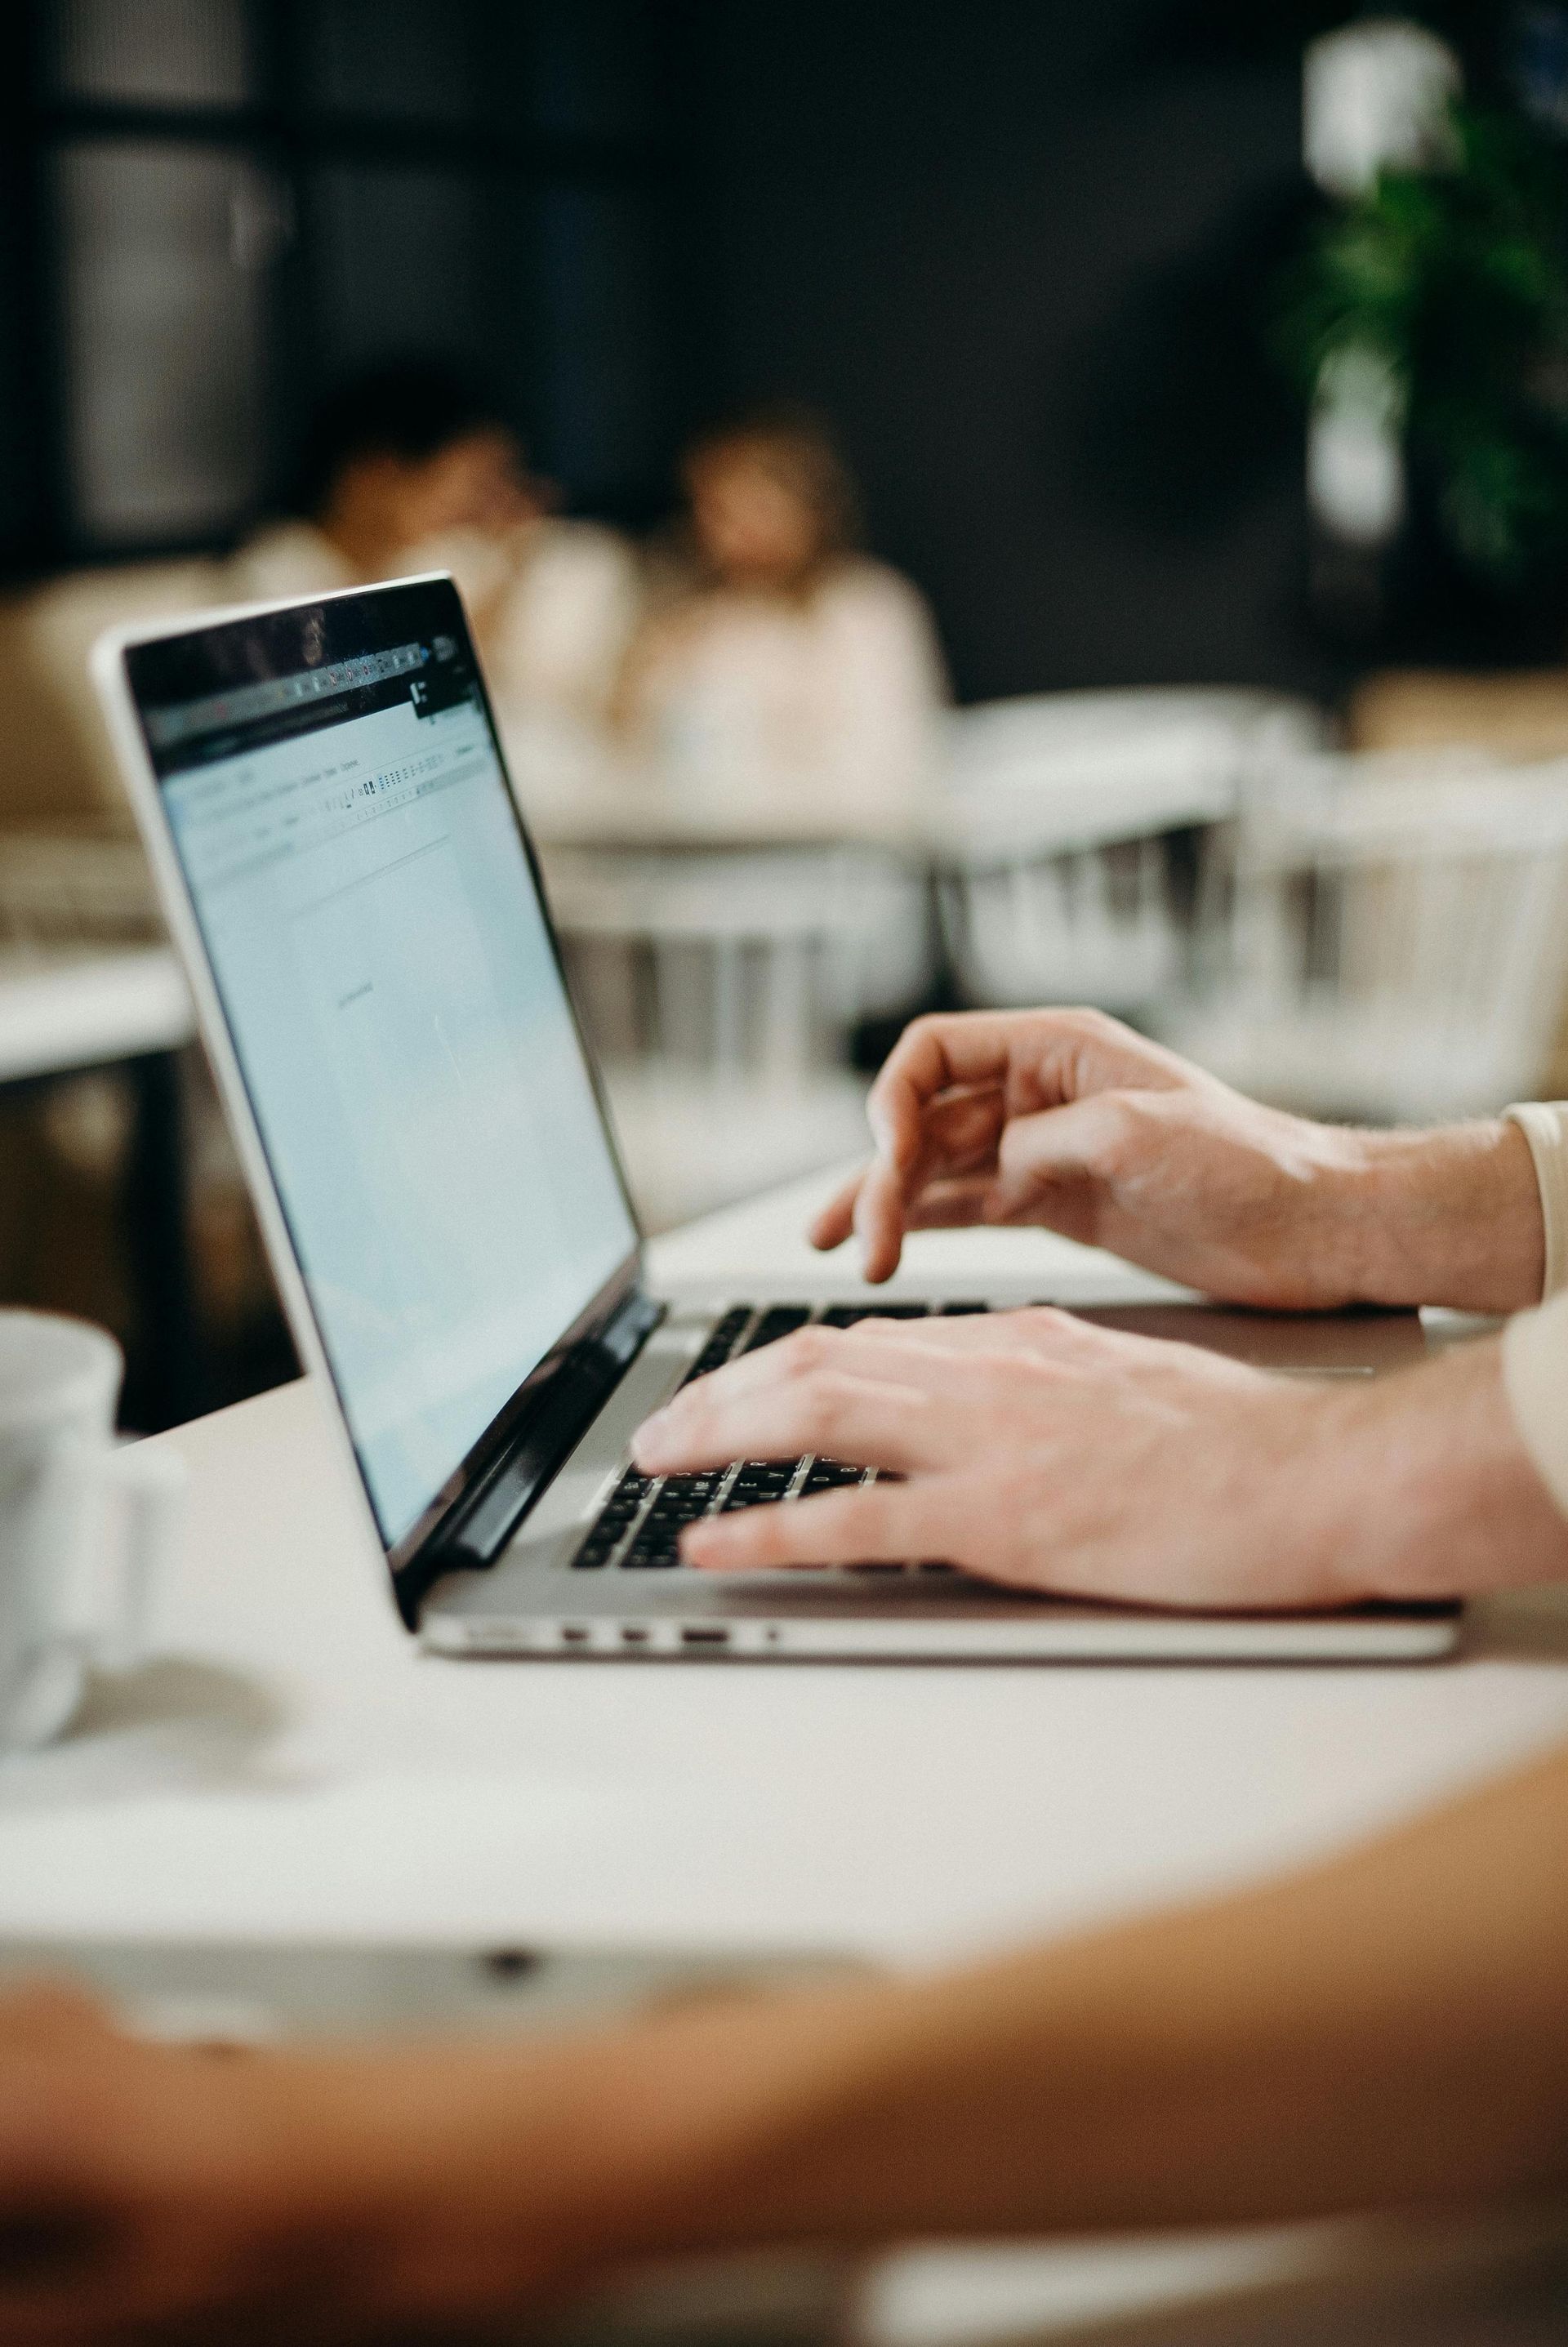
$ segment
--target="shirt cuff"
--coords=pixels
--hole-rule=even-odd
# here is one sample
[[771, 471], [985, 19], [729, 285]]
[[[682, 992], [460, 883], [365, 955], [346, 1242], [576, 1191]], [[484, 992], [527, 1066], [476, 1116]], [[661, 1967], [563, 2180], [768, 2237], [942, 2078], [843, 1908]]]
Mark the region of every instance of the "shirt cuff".
[[1568, 1295], [1513, 1319], [1504, 1332], [1502, 1347], [1504, 1386], [1513, 1417], [1527, 1450], [1562, 1511], [1568, 1515]]
[[1548, 1297], [1568, 1286], [1568, 1103], [1525, 1102], [1509, 1107], [1503, 1114], [1522, 1130], [1529, 1146], [1540, 1188], [1545, 1235], [1545, 1272], [1543, 1293]]

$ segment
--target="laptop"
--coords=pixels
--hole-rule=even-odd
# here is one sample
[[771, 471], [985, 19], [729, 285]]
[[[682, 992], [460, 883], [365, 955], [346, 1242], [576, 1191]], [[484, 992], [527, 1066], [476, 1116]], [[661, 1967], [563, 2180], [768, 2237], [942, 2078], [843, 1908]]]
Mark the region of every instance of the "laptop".
[[661, 1298], [645, 1280], [639, 1230], [458, 595], [449, 577], [435, 577], [112, 633], [95, 649], [94, 671], [301, 1357], [328, 1396], [402, 1621], [441, 1655], [709, 1661], [1416, 1660], [1451, 1649], [1456, 1609], [1368, 1607], [1339, 1614], [1198, 1616], [1004, 1593], [942, 1564], [716, 1578], [681, 1566], [676, 1537], [697, 1514], [813, 1493], [861, 1477], [830, 1458], [737, 1462], [721, 1474], [647, 1480], [629, 1461], [633, 1430], [683, 1382], [815, 1317], [842, 1325], [871, 1313], [981, 1310], [1031, 1301], [1030, 1290], [890, 1304], [754, 1294]]

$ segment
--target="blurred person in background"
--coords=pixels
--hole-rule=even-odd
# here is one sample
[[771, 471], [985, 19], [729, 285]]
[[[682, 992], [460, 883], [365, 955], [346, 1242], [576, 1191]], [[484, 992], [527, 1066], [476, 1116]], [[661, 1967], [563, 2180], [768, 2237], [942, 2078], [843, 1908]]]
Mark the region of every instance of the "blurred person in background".
[[306, 596], [430, 569], [451, 569], [464, 590], [496, 696], [507, 718], [536, 712], [571, 730], [600, 727], [637, 611], [637, 570], [630, 550], [613, 530], [559, 515], [552, 487], [529, 473], [520, 438], [499, 407], [458, 372], [434, 362], [403, 359], [348, 378], [323, 400], [306, 430], [291, 515], [264, 523], [231, 555], [72, 574], [26, 597], [12, 619], [20, 637], [13, 692], [12, 752], [19, 761], [15, 794], [0, 774], [0, 805], [11, 795], [29, 823], [94, 816], [116, 828], [130, 828], [116, 764], [86, 671], [91, 643], [107, 626], [239, 602]]
[[256, 598], [292, 596], [355, 585], [401, 573], [426, 548], [449, 548], [469, 573], [469, 591], [483, 600], [496, 593], [510, 534], [537, 518], [538, 503], [516, 433], [477, 388], [444, 366], [412, 360], [380, 367], [343, 382], [321, 402], [306, 427], [289, 516], [264, 524], [242, 544], [225, 569], [233, 585]]
[[[515, 763], [526, 780], [531, 743], [544, 737], [554, 765], [570, 764], [570, 745], [602, 734], [611, 687], [636, 617], [637, 568], [615, 532], [559, 515], [551, 487], [529, 474], [520, 439], [498, 405], [453, 368], [413, 358], [379, 366], [344, 381], [322, 402], [307, 428], [291, 516], [264, 523], [231, 554], [83, 571], [54, 580], [0, 607], [0, 656], [6, 667], [6, 726], [0, 730], [0, 826], [67, 836], [132, 830], [118, 767], [87, 669], [92, 643], [106, 627], [235, 603], [323, 594], [384, 577], [450, 568], [466, 597]], [[93, 1075], [54, 1087], [32, 1113], [12, 1117], [0, 1134], [0, 1267], [8, 1296], [80, 1310], [135, 1341], [120, 1277], [115, 1191], [128, 1143], [129, 1098], [115, 1075]], [[191, 1057], [186, 1102], [191, 1155], [190, 1239], [208, 1323], [226, 1341], [270, 1310], [271, 1291], [233, 1148], [201, 1066]], [[142, 922], [150, 936], [159, 928], [149, 882]]]
[[932, 620], [917, 591], [897, 573], [857, 551], [857, 493], [833, 440], [813, 419], [784, 411], [764, 411], [699, 436], [687, 450], [682, 467], [687, 515], [627, 661], [619, 698], [621, 725], [630, 746], [674, 784], [794, 806], [818, 802], [836, 811], [896, 812], [921, 793], [933, 774], [946, 682]]
[[322, 404], [307, 435], [295, 517], [262, 528], [223, 569], [236, 600], [291, 597], [435, 569], [450, 569], [464, 593], [497, 699], [507, 709], [547, 712], [588, 726], [601, 722], [636, 612], [636, 571], [630, 551], [613, 530], [559, 515], [554, 487], [530, 472], [519, 436], [498, 407], [456, 371], [429, 363], [403, 361], [346, 381]]

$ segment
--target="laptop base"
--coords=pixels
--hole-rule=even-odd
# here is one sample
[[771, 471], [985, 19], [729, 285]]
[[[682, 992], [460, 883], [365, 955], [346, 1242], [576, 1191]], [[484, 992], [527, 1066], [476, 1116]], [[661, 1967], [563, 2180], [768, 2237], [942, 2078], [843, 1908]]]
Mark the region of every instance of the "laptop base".
[[[651, 1572], [579, 1569], [572, 1560], [620, 1473], [635, 1428], [679, 1386], [732, 1304], [720, 1298], [707, 1307], [674, 1309], [649, 1340], [611, 1399], [510, 1545], [487, 1572], [449, 1574], [427, 1594], [417, 1625], [425, 1650], [448, 1657], [646, 1663], [677, 1661], [951, 1664], [1142, 1663], [1402, 1664], [1441, 1659], [1457, 1649], [1461, 1615], [1455, 1604], [1369, 1605], [1336, 1613], [1194, 1614], [1021, 1594], [930, 1566], [718, 1576], [677, 1567]], [[1369, 1375], [1420, 1358], [1425, 1346], [1414, 1314], [1323, 1317], [1260, 1315], [1186, 1305], [1149, 1307], [1150, 1333], [1207, 1343], [1287, 1375]], [[1103, 1316], [1128, 1328], [1143, 1316], [1124, 1308]], [[989, 1305], [1004, 1309], [1026, 1298], [990, 1296]]]

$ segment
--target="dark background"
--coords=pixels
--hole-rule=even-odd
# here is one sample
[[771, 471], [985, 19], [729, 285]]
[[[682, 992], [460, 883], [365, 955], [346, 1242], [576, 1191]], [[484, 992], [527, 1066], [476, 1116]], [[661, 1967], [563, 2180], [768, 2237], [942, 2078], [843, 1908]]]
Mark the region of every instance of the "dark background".
[[1299, 46], [1263, 52], [1184, 33], [1146, 0], [1037, 6], [811, 3], [788, 9], [788, 38], [765, 36], [762, 10], [706, 10], [699, 105], [706, 193], [701, 276], [712, 292], [706, 363], [727, 391], [761, 395], [779, 384], [816, 400], [838, 420], [866, 480], [876, 544], [928, 588], [965, 699], [1055, 686], [1215, 680], [1316, 687], [1332, 679], [1305, 625], [1300, 425], [1263, 354], [1266, 273], [1300, 205]]
[[800, 0], [772, 7], [720, 0], [34, 0], [1, 126], [0, 548], [11, 575], [229, 539], [282, 493], [302, 410], [343, 368], [405, 348], [435, 349], [483, 366], [577, 509], [641, 526], [668, 505], [673, 450], [693, 423], [750, 398], [804, 398], [835, 421], [865, 484], [872, 546], [909, 570], [934, 601], [961, 698], [1124, 682], [1240, 682], [1333, 692], [1349, 671], [1307, 612], [1300, 417], [1264, 354], [1269, 279], [1305, 205], [1298, 157], [1301, 37], [1342, 9], [1173, 7], [1168, 0]]

